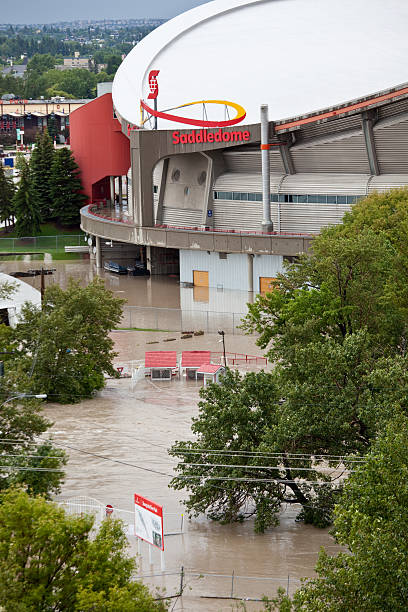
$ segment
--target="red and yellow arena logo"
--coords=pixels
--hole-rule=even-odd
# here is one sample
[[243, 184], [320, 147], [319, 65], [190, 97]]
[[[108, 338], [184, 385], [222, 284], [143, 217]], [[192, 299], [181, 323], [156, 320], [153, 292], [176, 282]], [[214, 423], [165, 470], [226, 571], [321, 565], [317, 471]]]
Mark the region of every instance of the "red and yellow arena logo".
[[[246, 111], [242, 106], [234, 102], [223, 100], [202, 100], [185, 103], [175, 107], [161, 111], [157, 110], [156, 105], [152, 108], [142, 100], [140, 100], [141, 108], [149, 114], [146, 119], [142, 118], [142, 125], [148, 121], [152, 117], [163, 119], [168, 121], [190, 125], [205, 128], [220, 128], [233, 126], [243, 121], [246, 116]], [[223, 120], [196, 119], [173, 114], [168, 111], [172, 111], [196, 105], [202, 105], [204, 109], [206, 105], [212, 104], [221, 105], [227, 110], [232, 109], [236, 113], [234, 117]], [[152, 70], [149, 74], [148, 78], [150, 90], [149, 98], [157, 99], [158, 91], [157, 75], [160, 74], [158, 70]]]

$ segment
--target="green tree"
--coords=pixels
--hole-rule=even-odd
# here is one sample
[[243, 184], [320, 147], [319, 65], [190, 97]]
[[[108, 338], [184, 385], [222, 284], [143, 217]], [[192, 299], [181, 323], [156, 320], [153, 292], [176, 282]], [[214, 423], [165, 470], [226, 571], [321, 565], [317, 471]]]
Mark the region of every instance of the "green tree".
[[40, 75], [49, 70], [54, 68], [56, 61], [55, 57], [50, 54], [45, 54], [37, 53], [27, 62], [27, 73], [35, 73], [36, 75]]
[[51, 196], [53, 204], [53, 214], [60, 224], [69, 226], [79, 224], [80, 214], [80, 209], [84, 204], [86, 200], [86, 196], [82, 193], [82, 186], [79, 174], [79, 169], [70, 150], [64, 147], [56, 151], [51, 170], [50, 182], [51, 188]]
[[48, 117], [47, 122], [47, 131], [52, 141], [59, 142], [58, 140], [57, 127], [55, 116], [52, 114]]
[[[243, 379], [228, 372], [221, 385], [202, 390], [199, 417], [193, 421], [194, 442], [179, 443], [170, 452], [179, 458], [178, 475], [171, 483], [176, 488], [189, 490], [188, 508], [225, 521], [239, 520], [250, 506], [256, 514], [256, 529], [262, 530], [275, 523], [282, 500], [302, 505], [299, 518], [319, 526], [330, 524], [332, 507], [340, 486], [329, 482], [311, 457], [331, 455], [345, 458], [352, 453], [365, 454], [380, 431], [395, 414], [395, 406], [408, 407], [408, 362], [405, 348], [406, 320], [403, 305], [393, 292], [395, 249], [386, 236], [364, 228], [357, 232], [339, 227], [325, 230], [313, 243], [313, 252], [281, 276], [279, 290], [257, 298], [243, 324], [245, 329], [259, 333], [258, 343], [275, 364], [273, 375], [252, 375]], [[205, 449], [219, 450], [223, 460], [218, 462], [208, 455]], [[225, 480], [228, 474], [240, 480]], [[332, 468], [339, 464], [337, 460], [329, 463]], [[208, 480], [208, 474], [220, 480]]]
[[51, 193], [51, 177], [52, 165], [54, 158], [54, 149], [52, 140], [49, 135], [47, 130], [38, 134], [36, 140], [36, 144], [31, 156], [30, 163], [30, 169], [34, 188], [37, 193], [42, 222], [48, 221], [52, 216], [51, 212], [53, 208], [53, 199]]
[[[266, 526], [277, 523], [277, 514], [287, 488], [271, 480], [280, 477], [279, 470], [261, 466], [274, 465], [274, 461], [264, 460], [256, 455], [263, 440], [265, 429], [276, 425], [279, 395], [273, 376], [264, 372], [257, 374], [251, 373], [242, 378], [239, 373], [227, 370], [220, 385], [210, 385], [200, 390], [199, 415], [193, 419], [192, 430], [196, 437], [194, 441], [176, 442], [169, 452], [181, 460], [176, 469], [180, 473], [171, 482], [172, 487], [179, 490], [187, 488], [190, 497], [184, 504], [193, 514], [206, 513], [213, 519], [226, 523], [244, 519], [257, 513], [256, 529], [262, 532]], [[264, 482], [256, 482], [257, 477]]]
[[46, 73], [40, 75], [34, 72], [27, 74], [27, 76], [24, 80], [24, 96], [28, 99], [39, 99], [43, 94], [44, 96], [47, 86], [47, 80], [45, 75]]
[[316, 569], [319, 577], [309, 581], [294, 595], [293, 609], [309, 611], [322, 610], [330, 612], [348, 612], [352, 610], [359, 612], [402, 612], [408, 609], [408, 480], [408, 419], [401, 416], [388, 425], [384, 433], [373, 445], [364, 462], [357, 466], [346, 483], [343, 494], [335, 510], [334, 533], [339, 543], [347, 547], [349, 551], [332, 557], [321, 551]]
[[255, 514], [255, 530], [260, 531], [277, 524], [282, 503], [300, 504], [302, 508], [298, 518], [318, 526], [325, 526], [331, 523], [333, 505], [341, 488], [341, 482], [328, 474], [346, 463], [350, 453], [365, 455], [377, 434], [395, 414], [396, 406], [408, 407], [408, 378], [407, 357], [398, 356], [373, 359], [366, 331], [348, 336], [342, 345], [332, 341], [306, 345], [298, 358], [304, 369], [298, 375], [296, 385], [277, 368], [273, 373], [252, 373], [244, 376], [228, 371], [220, 384], [201, 389], [198, 416], [193, 419], [192, 430], [195, 437], [192, 441], [178, 442], [168, 451], [179, 460], [171, 486], [176, 489], [187, 489], [189, 496], [185, 504], [191, 513], [206, 513], [210, 518], [226, 522], [239, 521]]
[[57, 285], [50, 286], [45, 292], [41, 311], [28, 303], [22, 309], [23, 321], [18, 324], [13, 332], [14, 338], [18, 346], [16, 365], [24, 372], [31, 374], [30, 381], [35, 393], [46, 393], [51, 400], [62, 402], [75, 402], [84, 397], [91, 397], [94, 391], [104, 387], [104, 373], [113, 376], [118, 375], [111, 363], [114, 357], [113, 342], [108, 334], [119, 322], [121, 318], [123, 301], [115, 297], [111, 292], [106, 290], [102, 281], [98, 278], [84, 288], [70, 278], [67, 290], [63, 290]]
[[[42, 494], [47, 497], [59, 493], [61, 484], [64, 476], [63, 467], [66, 463], [65, 453], [55, 447], [49, 442], [36, 442], [36, 438], [47, 431], [52, 424], [41, 415], [41, 406], [39, 400], [18, 398], [15, 390], [2, 383], [1, 392], [0, 429], [1, 427], [0, 458], [2, 469], [0, 473], [0, 492], [14, 485], [23, 486], [31, 494]], [[24, 375], [15, 377], [14, 382], [18, 382], [20, 390], [25, 388]]]
[[4, 223], [6, 228], [13, 224], [13, 198], [15, 191], [14, 183], [10, 178], [6, 176], [3, 166], [0, 163], [0, 221]]
[[6, 612], [16, 612], [44, 610], [72, 611], [119, 610], [126, 612], [146, 612], [163, 611], [167, 608], [163, 602], [156, 602], [145, 586], [133, 580], [133, 574], [136, 568], [135, 560], [126, 555], [127, 541], [120, 521], [106, 519], [95, 536], [91, 537], [93, 518], [88, 516], [75, 517], [66, 515], [63, 509], [39, 497], [31, 499], [25, 492], [13, 490], [3, 494], [0, 507], [0, 603]]
[[343, 233], [357, 233], [369, 228], [376, 233], [385, 236], [393, 247], [395, 254], [393, 261], [394, 272], [391, 278], [389, 291], [404, 310], [404, 317], [408, 319], [408, 285], [406, 281], [408, 273], [408, 246], [406, 238], [408, 230], [408, 188], [394, 189], [384, 193], [373, 193], [353, 207], [351, 211], [345, 215], [343, 226]]
[[[23, 486], [31, 494], [41, 494], [48, 497], [59, 492], [64, 475], [63, 467], [66, 463], [65, 453], [56, 448], [48, 441], [36, 442], [36, 439], [47, 431], [52, 424], [41, 414], [41, 405], [38, 399], [20, 397], [24, 395], [32, 395], [30, 379], [15, 362], [18, 347], [11, 328], [3, 324], [0, 327], [0, 344], [6, 375], [0, 376], [0, 461], [3, 468], [0, 472], [0, 491], [15, 485]], [[15, 290], [15, 284], [6, 282], [0, 285], [0, 298], [6, 298], [12, 296]]]
[[59, 88], [67, 92], [76, 98], [83, 99], [92, 98], [95, 96], [96, 76], [95, 74], [85, 69], [75, 68], [70, 70], [62, 71], [58, 82]]
[[112, 55], [108, 57], [107, 62], [106, 72], [110, 75], [115, 74], [119, 66], [122, 62], [122, 60], [121, 56], [116, 55]]
[[380, 354], [398, 351], [405, 334], [407, 317], [390, 289], [394, 276], [395, 249], [385, 235], [379, 234], [368, 228], [358, 232], [345, 232], [343, 225], [324, 229], [314, 241], [312, 253], [301, 258], [298, 264], [291, 265], [286, 274], [279, 277], [279, 289], [265, 296], [258, 296], [254, 304], [248, 304], [249, 313], [244, 320], [243, 329], [259, 334], [258, 345], [266, 349], [271, 360], [283, 360], [287, 367], [296, 362], [297, 350], [309, 342], [325, 342], [329, 337], [340, 344], [348, 335], [363, 329], [368, 331], [373, 347]]
[[19, 237], [24, 237], [36, 235], [40, 232], [40, 222], [41, 220], [37, 193], [34, 187], [32, 178], [28, 162], [22, 157], [17, 161], [20, 174], [20, 179], [17, 190], [13, 198], [13, 206], [16, 219], [15, 228], [16, 232]]

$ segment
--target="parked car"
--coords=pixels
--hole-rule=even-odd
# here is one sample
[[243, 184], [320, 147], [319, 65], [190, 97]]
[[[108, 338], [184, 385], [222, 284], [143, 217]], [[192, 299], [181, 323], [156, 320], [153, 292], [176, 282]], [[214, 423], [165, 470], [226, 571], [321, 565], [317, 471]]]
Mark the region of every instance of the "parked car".
[[149, 276], [150, 274], [149, 270], [147, 270], [147, 269], [143, 263], [139, 262], [135, 262], [135, 264], [127, 266], [127, 271], [130, 275], [139, 276]]
[[128, 274], [128, 271], [126, 267], [112, 261], [109, 261], [104, 263], [104, 269], [107, 271], [119, 274]]

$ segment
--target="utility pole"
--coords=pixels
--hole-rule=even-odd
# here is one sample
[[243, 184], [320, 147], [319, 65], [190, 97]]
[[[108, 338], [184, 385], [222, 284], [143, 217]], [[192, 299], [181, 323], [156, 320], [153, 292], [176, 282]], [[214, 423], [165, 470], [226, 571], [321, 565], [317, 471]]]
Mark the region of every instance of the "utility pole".
[[226, 359], [225, 342], [225, 332], [219, 329], [218, 334], [222, 336], [223, 352], [224, 364], [225, 368], [227, 364]]
[[45, 289], [44, 273], [44, 269], [42, 267], [41, 272], [41, 285], [40, 289], [41, 297], [41, 302], [43, 302]]

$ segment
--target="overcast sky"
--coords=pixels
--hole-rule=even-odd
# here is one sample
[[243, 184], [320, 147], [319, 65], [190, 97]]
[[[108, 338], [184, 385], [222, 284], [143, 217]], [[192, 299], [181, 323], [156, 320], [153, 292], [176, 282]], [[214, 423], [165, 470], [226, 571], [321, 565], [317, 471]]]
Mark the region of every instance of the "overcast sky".
[[169, 18], [196, 6], [204, 4], [206, 0], [150, 0], [143, 2], [139, 0], [63, 0], [59, 2], [52, 0], [20, 0], [16, 2], [4, 2], [1, 10], [0, 23], [49, 23], [61, 21], [71, 21], [79, 19], [130, 18], [142, 18], [146, 17]]

